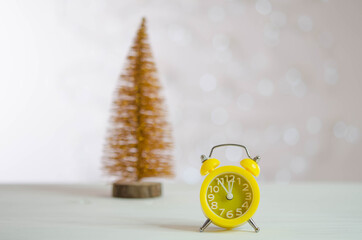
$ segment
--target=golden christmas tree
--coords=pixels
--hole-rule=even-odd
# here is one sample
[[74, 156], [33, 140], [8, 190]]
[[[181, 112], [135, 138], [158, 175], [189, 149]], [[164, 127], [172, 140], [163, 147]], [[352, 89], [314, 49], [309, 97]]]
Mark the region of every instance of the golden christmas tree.
[[113, 113], [111, 116], [111, 126], [104, 151], [104, 163], [106, 171], [111, 175], [115, 176], [120, 180], [124, 182], [137, 181], [147, 177], [169, 177], [173, 175], [171, 161], [172, 140], [170, 127], [166, 119], [166, 113], [164, 105], [164, 101], [160, 94], [161, 87], [156, 73], [156, 69], [151, 52], [146, 31], [146, 20], [143, 18], [133, 45], [127, 58], [128, 62], [126, 66], [124, 74], [122, 74], [117, 88], [115, 94], [115, 98], [113, 102]]

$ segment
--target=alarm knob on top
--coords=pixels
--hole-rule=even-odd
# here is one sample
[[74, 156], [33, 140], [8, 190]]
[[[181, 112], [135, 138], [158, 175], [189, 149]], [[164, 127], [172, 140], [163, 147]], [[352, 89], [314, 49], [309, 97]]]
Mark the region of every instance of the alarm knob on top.
[[212, 172], [216, 167], [220, 165], [220, 161], [214, 158], [209, 159], [204, 155], [201, 156], [202, 161], [202, 165], [200, 170], [200, 174], [203, 176], [208, 174]]
[[253, 175], [256, 177], [258, 177], [260, 173], [260, 169], [258, 164], [257, 164], [256, 160], [253, 160], [249, 158], [245, 159], [243, 159], [240, 163], [242, 167], [248, 171]]

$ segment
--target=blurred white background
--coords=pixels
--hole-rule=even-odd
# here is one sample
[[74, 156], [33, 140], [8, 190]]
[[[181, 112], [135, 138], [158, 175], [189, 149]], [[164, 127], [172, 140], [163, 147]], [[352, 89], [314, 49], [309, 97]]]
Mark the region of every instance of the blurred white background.
[[[128, 51], [143, 16], [147, 18], [150, 41], [164, 89], [174, 131], [176, 180], [192, 184], [199, 182], [200, 154], [207, 154], [214, 144], [229, 142], [245, 144], [253, 155], [261, 155], [261, 180], [289, 183], [293, 181], [362, 181], [361, 171], [362, 85], [362, 46], [362, 2], [357, 0], [339, 1], [234, 0], [224, 1], [165, 0], [153, 1], [144, 0], [110, 1], [63, 0], [53, 1], [0, 1], [0, 182], [93, 182], [107, 180], [101, 169], [101, 158], [114, 88], [124, 65]], [[228, 148], [215, 151], [222, 164], [236, 164], [244, 156], [239, 149]]]

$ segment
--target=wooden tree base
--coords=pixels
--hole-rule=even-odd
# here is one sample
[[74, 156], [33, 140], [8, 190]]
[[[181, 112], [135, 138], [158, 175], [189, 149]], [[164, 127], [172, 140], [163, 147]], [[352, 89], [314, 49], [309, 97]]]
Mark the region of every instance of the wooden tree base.
[[123, 198], [148, 198], [157, 197], [161, 195], [161, 183], [151, 182], [116, 182], [113, 185], [112, 197]]

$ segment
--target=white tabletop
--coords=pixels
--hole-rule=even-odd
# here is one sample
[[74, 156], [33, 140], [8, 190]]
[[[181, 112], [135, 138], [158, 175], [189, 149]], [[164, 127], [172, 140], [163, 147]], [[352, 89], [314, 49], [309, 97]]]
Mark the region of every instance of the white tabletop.
[[258, 210], [253, 218], [262, 230], [256, 234], [248, 224], [232, 230], [224, 230], [211, 224], [204, 233], [199, 233], [199, 228], [205, 220], [200, 207], [199, 198], [199, 186], [172, 184], [164, 185], [162, 197], [151, 199], [117, 199], [110, 197], [111, 185], [0, 185], [0, 240], [25, 239], [49, 240], [62, 239], [84, 239], [88, 240], [95, 239], [212, 239], [289, 239], [362, 239], [362, 184], [343, 184], [339, 183], [331, 184], [309, 183], [286, 185], [260, 184], [261, 194], [261, 201]]

